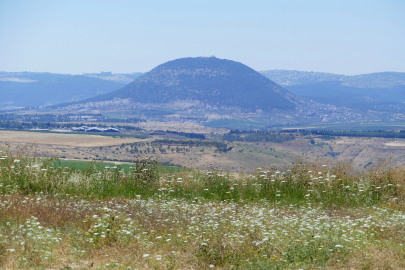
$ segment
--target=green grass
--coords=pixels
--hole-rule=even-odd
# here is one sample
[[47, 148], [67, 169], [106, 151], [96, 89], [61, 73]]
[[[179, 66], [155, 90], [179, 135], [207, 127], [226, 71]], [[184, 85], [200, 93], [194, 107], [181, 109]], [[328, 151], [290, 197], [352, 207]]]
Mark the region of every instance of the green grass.
[[[366, 122], [360, 123], [357, 122], [353, 123], [340, 123], [326, 124], [304, 125], [290, 126], [284, 129], [318, 129], [341, 130], [355, 130], [359, 131], [376, 130], [382, 130], [386, 131], [391, 130], [405, 129], [405, 122]], [[205, 126], [215, 128], [243, 129], [259, 129], [265, 127], [266, 125], [265, 123], [234, 119], [220, 119], [218, 120], [213, 120], [204, 124]]]
[[10, 152], [0, 162], [1, 168], [0, 174], [3, 185], [0, 192], [7, 192], [18, 191], [24, 194], [33, 194], [40, 191], [46, 194], [66, 193], [97, 198], [106, 198], [118, 196], [132, 198], [139, 194], [151, 198], [157, 195], [167, 198], [185, 199], [191, 201], [195, 198], [200, 198], [217, 201], [252, 202], [263, 200], [276, 203], [301, 205], [310, 202], [328, 206], [337, 205], [350, 207], [369, 206], [385, 203], [392, 198], [398, 198], [401, 188], [394, 175], [402, 175], [402, 170], [387, 167], [379, 170], [380, 175], [356, 174], [341, 166], [327, 167], [296, 163], [287, 171], [281, 171], [276, 168], [260, 169], [253, 175], [238, 179], [220, 172], [207, 172], [184, 170], [178, 168], [162, 166], [154, 159], [140, 159], [133, 164], [101, 163], [70, 160], [17, 158]]
[[326, 124], [310, 125], [300, 126], [302, 125], [296, 126], [291, 126], [284, 129], [319, 129], [340, 130], [355, 130], [359, 131], [376, 130], [386, 130], [384, 131], [392, 130], [405, 129], [405, 122], [371, 122], [359, 123], [346, 123]]
[[238, 129], [257, 129], [262, 128], [266, 126], [264, 123], [250, 121], [234, 119], [220, 119], [218, 120], [213, 120], [204, 124], [205, 126], [215, 128], [219, 128]]
[[282, 269], [403, 269], [405, 252], [403, 246], [405, 217], [402, 210], [405, 202], [403, 182], [405, 170], [383, 162], [370, 167], [368, 172], [359, 174], [352, 171], [350, 162], [331, 165], [294, 163], [290, 168], [258, 168], [254, 174], [241, 174], [237, 177], [218, 171], [184, 170], [169, 171], [154, 159], [139, 159], [133, 164], [97, 163], [31, 158], [20, 152], [16, 154], [8, 148], [0, 152], [0, 269], [70, 269], [74, 265], [81, 269], [103, 269]]

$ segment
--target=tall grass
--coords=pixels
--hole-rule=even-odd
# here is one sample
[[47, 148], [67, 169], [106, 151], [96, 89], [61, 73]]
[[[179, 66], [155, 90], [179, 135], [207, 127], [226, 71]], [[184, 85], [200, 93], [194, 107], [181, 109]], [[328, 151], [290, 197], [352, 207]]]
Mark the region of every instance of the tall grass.
[[405, 172], [404, 168], [392, 168], [388, 162], [381, 162], [374, 166], [368, 166], [369, 170], [365, 173], [355, 173], [351, 168], [351, 164], [343, 162], [335, 165], [323, 164], [305, 164], [298, 161], [289, 168], [281, 170], [275, 166], [268, 168], [258, 168], [255, 174], [236, 177], [231, 174], [213, 170], [209, 171], [190, 170], [173, 173], [164, 172], [156, 159], [138, 158], [130, 168], [129, 172], [125, 172], [120, 164], [102, 169], [95, 163], [82, 169], [73, 169], [66, 167], [55, 166], [57, 158], [32, 158], [27, 155], [27, 149], [23, 149], [15, 154], [9, 149], [2, 149], [0, 163], [0, 175], [1, 179], [0, 192], [4, 194], [17, 192], [24, 195], [40, 193], [50, 196], [57, 194], [71, 194], [98, 199], [105, 198], [119, 197], [134, 198], [139, 194], [144, 198], [183, 198], [190, 201], [200, 198], [218, 201], [251, 202], [263, 200], [275, 203], [302, 205], [309, 202], [331, 206], [349, 206], [353, 207], [383, 204], [398, 205], [404, 201], [404, 186]]
[[404, 203], [404, 169], [390, 166], [388, 161], [382, 161], [363, 173], [352, 171], [350, 163], [324, 164], [294, 162], [289, 168], [258, 168], [254, 174], [232, 174], [214, 170], [185, 170], [178, 172], [166, 172], [155, 159], [139, 158], [127, 172], [118, 164], [100, 169], [99, 164], [74, 169], [57, 165], [59, 160], [52, 158], [37, 158], [35, 148], [24, 146], [16, 150], [5, 148], [0, 153], [0, 268], [30, 269], [53, 268], [64, 269], [97, 267], [101, 269], [210, 269], [285, 269], [342, 268], [347, 265], [355, 269], [400, 268], [405, 266], [402, 259], [405, 255], [403, 244], [405, 217], [402, 212]]

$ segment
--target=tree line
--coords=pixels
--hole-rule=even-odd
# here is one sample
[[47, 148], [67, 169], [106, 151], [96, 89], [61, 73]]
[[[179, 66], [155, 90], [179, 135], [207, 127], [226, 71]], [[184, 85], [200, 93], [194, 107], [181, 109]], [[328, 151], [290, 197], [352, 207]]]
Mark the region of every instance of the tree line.
[[226, 143], [219, 141], [211, 141], [191, 140], [175, 140], [163, 139], [161, 140], [156, 140], [151, 142], [152, 145], [157, 145], [161, 147], [164, 145], [177, 145], [186, 146], [193, 147], [191, 146], [200, 147], [200, 146], [207, 147], [213, 147], [218, 148], [214, 151], [220, 153], [224, 152], [225, 153], [232, 150], [233, 148], [234, 147], [229, 147]]
[[324, 129], [326, 130], [287, 130], [283, 132], [294, 133], [299, 133], [303, 135], [314, 135], [337, 136], [360, 137], [369, 137], [392, 138], [405, 138], [405, 130], [401, 130], [400, 132], [389, 131], [383, 130], [371, 130], [359, 131], [350, 130], [348, 131], [344, 130], [338, 131], [340, 130], [328, 130]]
[[230, 132], [223, 135], [221, 139], [232, 142], [234, 141], [247, 142], [269, 142], [282, 143], [286, 141], [294, 140], [295, 136], [289, 133], [285, 133], [266, 131], [252, 130], [254, 131], [247, 131], [231, 130]]

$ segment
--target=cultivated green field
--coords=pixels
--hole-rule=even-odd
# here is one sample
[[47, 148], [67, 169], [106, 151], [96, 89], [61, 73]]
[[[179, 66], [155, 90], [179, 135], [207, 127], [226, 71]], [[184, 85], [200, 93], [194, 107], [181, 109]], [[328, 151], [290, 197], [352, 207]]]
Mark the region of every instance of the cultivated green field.
[[246, 130], [264, 128], [266, 125], [263, 123], [256, 122], [243, 120], [233, 119], [220, 119], [218, 120], [213, 120], [204, 124], [205, 126], [213, 128], [218, 128], [239, 129], [248, 129]]
[[339, 130], [348, 130], [346, 131], [353, 130], [363, 131], [372, 130], [394, 130], [405, 129], [405, 122], [367, 122], [361, 123], [355, 122], [357, 123], [348, 123], [326, 124], [313, 125], [297, 126], [291, 126], [284, 129], [317, 129], [322, 130], [320, 129]]

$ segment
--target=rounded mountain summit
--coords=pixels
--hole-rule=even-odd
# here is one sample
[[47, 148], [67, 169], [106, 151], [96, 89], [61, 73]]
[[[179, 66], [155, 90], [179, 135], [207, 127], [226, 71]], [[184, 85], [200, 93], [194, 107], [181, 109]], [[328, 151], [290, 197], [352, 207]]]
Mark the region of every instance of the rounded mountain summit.
[[287, 110], [291, 110], [295, 108], [294, 100], [295, 96], [254, 70], [243, 64], [234, 61], [212, 57], [198, 57], [194, 58], [182, 58], [167, 62], [158, 66], [135, 80], [126, 86], [110, 93], [92, 98], [84, 101], [89, 102], [111, 100], [114, 98], [126, 99], [131, 98], [134, 102], [147, 103], [166, 103], [178, 100], [196, 100], [211, 106], [230, 108], [239, 108], [249, 112], [252, 112], [257, 110], [270, 111], [274, 109]]

